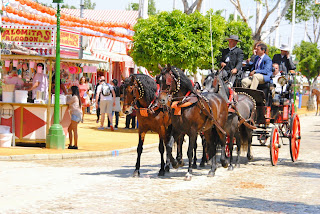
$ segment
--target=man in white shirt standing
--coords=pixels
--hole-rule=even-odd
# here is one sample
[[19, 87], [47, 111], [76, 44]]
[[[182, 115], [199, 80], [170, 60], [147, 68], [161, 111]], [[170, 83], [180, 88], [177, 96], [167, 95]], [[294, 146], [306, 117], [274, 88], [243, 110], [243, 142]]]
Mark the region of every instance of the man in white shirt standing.
[[[111, 123], [110, 122], [110, 127], [111, 131], [114, 131], [114, 128], [112, 123], [113, 119], [112, 114], [113, 106], [115, 106], [115, 92], [111, 84], [109, 84], [105, 82], [104, 82], [98, 86], [96, 96], [96, 108], [98, 108], [98, 99], [100, 95], [100, 104], [101, 122], [101, 126], [97, 129], [102, 130], [104, 129], [104, 127], [105, 113], [107, 113]], [[109, 89], [109, 93], [107, 92]]]

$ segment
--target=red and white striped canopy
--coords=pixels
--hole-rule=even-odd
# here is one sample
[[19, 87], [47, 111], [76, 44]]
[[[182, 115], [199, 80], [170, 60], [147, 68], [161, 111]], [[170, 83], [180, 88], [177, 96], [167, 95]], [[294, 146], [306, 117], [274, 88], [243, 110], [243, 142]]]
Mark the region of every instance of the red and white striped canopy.
[[[83, 18], [84, 18], [97, 21], [112, 22], [127, 23], [131, 25], [132, 25], [136, 24], [138, 16], [138, 11], [118, 10], [90, 10], [86, 9], [83, 13]], [[80, 17], [80, 10], [78, 9], [70, 9], [64, 8], [61, 10], [63, 14], [64, 13], [75, 16]]]

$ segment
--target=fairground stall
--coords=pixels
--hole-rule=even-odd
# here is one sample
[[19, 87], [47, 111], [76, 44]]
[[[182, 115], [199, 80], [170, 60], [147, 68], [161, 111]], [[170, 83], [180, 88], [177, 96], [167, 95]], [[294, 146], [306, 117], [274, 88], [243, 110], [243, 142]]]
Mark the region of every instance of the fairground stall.
[[[5, 62], [3, 74], [2, 93], [2, 100], [0, 103], [0, 115], [1, 125], [11, 126], [10, 132], [14, 134], [13, 146], [16, 143], [45, 143], [46, 138], [49, 128], [53, 124], [54, 102], [54, 94], [52, 94], [52, 79], [54, 68], [55, 58], [51, 57], [20, 55], [3, 55], [2, 58]], [[77, 67], [77, 65], [84, 64], [98, 64], [102, 61], [84, 60], [62, 58], [61, 61], [65, 66], [61, 71], [61, 77], [63, 84], [67, 90], [74, 85], [78, 85], [80, 81], [78, 81], [80, 73], [86, 72], [95, 73], [97, 67], [84, 65], [83, 67]], [[34, 76], [35, 65], [38, 63], [42, 63], [46, 66], [43, 72], [44, 72], [48, 78], [48, 85], [46, 93], [37, 93], [34, 100], [32, 97], [32, 92], [27, 90], [32, 86], [32, 79]], [[68, 135], [67, 129], [70, 123], [70, 116], [66, 102], [66, 95], [62, 93], [60, 96], [60, 123], [64, 130], [65, 135]], [[13, 84], [6, 84], [10, 82], [10, 78], [15, 78], [19, 78], [23, 81], [23, 85]], [[17, 76], [12, 75], [14, 68], [18, 69]]]

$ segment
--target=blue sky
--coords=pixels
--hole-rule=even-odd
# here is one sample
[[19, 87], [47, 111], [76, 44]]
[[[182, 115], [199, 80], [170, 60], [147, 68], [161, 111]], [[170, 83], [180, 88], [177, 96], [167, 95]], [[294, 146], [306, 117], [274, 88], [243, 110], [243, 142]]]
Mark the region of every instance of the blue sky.
[[[131, 3], [139, 3], [139, 0], [90, 0], [96, 3], [96, 9], [103, 10], [123, 10]], [[226, 9], [226, 14], [228, 17], [230, 13], [234, 13], [234, 7], [229, 0], [204, 0], [204, 9], [207, 10], [212, 7], [215, 10]], [[289, 38], [291, 35], [291, 26], [287, 21], [282, 20], [280, 27], [281, 37], [280, 42], [289, 44]], [[164, 11], [171, 11], [173, 7], [173, 0], [155, 0], [157, 10]], [[247, 5], [242, 9], [246, 14], [255, 15], [255, 4], [253, 0], [241, 0], [242, 5]], [[299, 43], [304, 37], [304, 24], [296, 25], [295, 31], [294, 44]], [[80, 0], [64, 0], [64, 4], [73, 5], [79, 8]], [[183, 10], [182, 0], [176, 0], [176, 9]], [[274, 18], [276, 16], [271, 16], [271, 19], [265, 25], [269, 25], [273, 24]], [[52, 3], [52, 0], [39, 0], [39, 2], [48, 3]], [[270, 38], [271, 44], [274, 39], [276, 33], [273, 33]], [[254, 26], [254, 18], [250, 23], [252, 28]], [[311, 31], [311, 22], [309, 25], [309, 31]], [[268, 38], [266, 42], [270, 42]]]

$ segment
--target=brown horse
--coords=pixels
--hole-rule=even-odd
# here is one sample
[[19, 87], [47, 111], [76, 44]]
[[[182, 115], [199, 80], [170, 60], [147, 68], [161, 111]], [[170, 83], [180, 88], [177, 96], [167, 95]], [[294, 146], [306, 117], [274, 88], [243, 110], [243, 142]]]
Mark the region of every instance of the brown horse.
[[[228, 125], [226, 129], [229, 139], [228, 149], [230, 150], [230, 163], [228, 169], [231, 170], [233, 169], [233, 153], [232, 155], [233, 147], [233, 141], [232, 143], [233, 135], [236, 139], [237, 151], [236, 167], [240, 167], [240, 149], [245, 150], [247, 147], [247, 157], [249, 161], [253, 159], [251, 152], [252, 134], [253, 130], [247, 127], [243, 121], [247, 121], [253, 124], [254, 119], [256, 111], [256, 105], [255, 101], [252, 97], [247, 94], [243, 93], [238, 93], [237, 96], [238, 98], [236, 102], [231, 101], [231, 105], [233, 103], [234, 107], [230, 106], [234, 110], [229, 112], [228, 117]], [[220, 78], [218, 73], [210, 73], [204, 81], [204, 91], [219, 93], [227, 100], [229, 99], [229, 95], [225, 90], [229, 91], [229, 88], [226, 88], [224, 82]], [[240, 123], [242, 118], [245, 119]], [[239, 112], [237, 115], [235, 111]]]
[[[170, 115], [167, 110], [162, 108], [156, 107], [156, 97], [157, 85], [155, 81], [150, 77], [146, 75], [140, 74], [134, 74], [129, 77], [125, 79], [122, 87], [124, 94], [124, 99], [123, 112], [126, 114], [131, 114], [133, 109], [136, 109], [137, 113], [138, 125], [139, 141], [137, 149], [137, 156], [136, 167], [133, 176], [136, 177], [140, 175], [140, 162], [145, 136], [148, 131], [153, 131], [159, 134], [159, 151], [161, 155], [161, 168], [158, 174], [160, 176], [164, 176], [165, 170], [169, 171], [169, 167], [168, 162], [171, 161], [173, 167], [177, 167], [177, 163], [172, 156], [172, 149], [173, 139], [171, 135], [171, 124]], [[163, 158], [165, 144], [167, 151], [167, 164], [165, 168], [164, 156]]]
[[[186, 134], [189, 136], [188, 158], [189, 162], [188, 171], [184, 180], [191, 180], [192, 174], [192, 160], [194, 147], [198, 133], [204, 132], [204, 136], [207, 143], [207, 151], [211, 160], [211, 169], [209, 172], [209, 176], [215, 176], [216, 167], [216, 156], [217, 142], [215, 138], [217, 135], [220, 139], [224, 149], [224, 146], [226, 141], [224, 128], [226, 124], [228, 114], [227, 103], [220, 95], [214, 93], [210, 93], [203, 95], [201, 95], [195, 92], [191, 82], [180, 69], [169, 65], [166, 68], [162, 69], [160, 79], [159, 77], [161, 91], [159, 101], [162, 104], [167, 104], [169, 100], [173, 101], [177, 101], [181, 104], [186, 103], [183, 101], [191, 99], [198, 100], [189, 106], [181, 109], [181, 115], [176, 115], [176, 110], [171, 112], [171, 118], [173, 127], [172, 132], [175, 141]], [[224, 167], [227, 167], [224, 150], [222, 150], [221, 162]]]
[[314, 115], [317, 115], [318, 111], [318, 106], [320, 103], [320, 91], [316, 89], [312, 89], [312, 96], [316, 95], [314, 96], [316, 96], [317, 105], [316, 114]]

